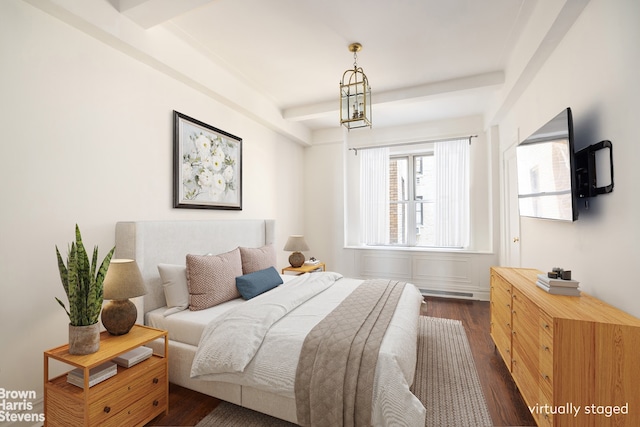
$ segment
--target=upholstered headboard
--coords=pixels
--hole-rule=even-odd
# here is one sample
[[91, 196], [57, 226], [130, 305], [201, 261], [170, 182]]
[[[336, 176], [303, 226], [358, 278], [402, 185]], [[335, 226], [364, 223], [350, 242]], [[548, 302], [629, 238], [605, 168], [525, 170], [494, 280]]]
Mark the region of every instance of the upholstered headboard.
[[146, 312], [166, 305], [163, 288], [157, 268], [159, 263], [185, 265], [186, 254], [218, 254], [230, 251], [240, 246], [254, 248], [274, 243], [275, 220], [186, 220], [184, 221], [137, 221], [117, 222], [116, 227], [115, 258], [135, 259], [140, 269], [147, 288], [147, 295], [135, 302], [138, 309], [138, 323], [143, 323], [143, 316]]

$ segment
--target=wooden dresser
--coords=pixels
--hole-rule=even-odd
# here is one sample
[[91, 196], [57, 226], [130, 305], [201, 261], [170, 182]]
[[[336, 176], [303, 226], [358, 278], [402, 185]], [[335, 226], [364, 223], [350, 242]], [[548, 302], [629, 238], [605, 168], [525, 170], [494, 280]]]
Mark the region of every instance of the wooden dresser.
[[579, 297], [551, 295], [535, 286], [539, 270], [493, 267], [491, 271], [491, 337], [539, 426], [640, 426], [640, 320], [584, 293]]

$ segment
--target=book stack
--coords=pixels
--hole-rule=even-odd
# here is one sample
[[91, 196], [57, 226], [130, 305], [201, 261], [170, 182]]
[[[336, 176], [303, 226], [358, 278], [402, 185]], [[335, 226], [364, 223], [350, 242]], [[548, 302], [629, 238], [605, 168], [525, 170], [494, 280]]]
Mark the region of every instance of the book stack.
[[[90, 369], [89, 388], [117, 374], [117, 365], [112, 362], [107, 362], [105, 363]], [[77, 368], [67, 373], [67, 382], [73, 385], [83, 388], [84, 386], [84, 370], [81, 368]]]
[[149, 358], [152, 356], [152, 349], [148, 347], [141, 346], [134, 349], [128, 352], [124, 353], [117, 357], [112, 360], [114, 362], [118, 365], [123, 367], [128, 368]]
[[312, 270], [309, 271], [312, 272], [318, 272], [324, 270], [318, 265], [320, 265], [320, 261], [313, 257], [308, 260], [304, 262], [304, 266], [307, 267], [319, 266], [316, 269]]
[[545, 274], [539, 274], [537, 282], [536, 281], [537, 286], [551, 294], [570, 296], [580, 296], [579, 282], [575, 280], [566, 280], [559, 278], [550, 278]]

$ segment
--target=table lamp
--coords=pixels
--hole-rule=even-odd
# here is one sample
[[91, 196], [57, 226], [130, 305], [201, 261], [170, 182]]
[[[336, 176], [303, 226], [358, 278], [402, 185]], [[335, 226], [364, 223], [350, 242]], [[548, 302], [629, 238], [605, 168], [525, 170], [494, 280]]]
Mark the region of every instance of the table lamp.
[[104, 326], [109, 333], [113, 335], [123, 335], [129, 332], [137, 320], [137, 310], [135, 304], [128, 299], [136, 297], [146, 294], [146, 289], [143, 282], [142, 276], [135, 260], [127, 259], [112, 259], [103, 283], [104, 289], [104, 299], [109, 301], [102, 310], [101, 319]]
[[302, 235], [291, 235], [288, 239], [284, 248], [285, 251], [293, 252], [289, 258], [290, 265], [297, 268], [303, 265], [305, 261], [305, 256], [300, 252], [310, 250], [307, 244]]

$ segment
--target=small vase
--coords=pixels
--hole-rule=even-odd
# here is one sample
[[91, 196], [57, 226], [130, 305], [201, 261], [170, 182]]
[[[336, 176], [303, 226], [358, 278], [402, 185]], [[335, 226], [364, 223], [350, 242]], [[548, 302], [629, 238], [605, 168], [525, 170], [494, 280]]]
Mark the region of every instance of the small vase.
[[94, 353], [98, 351], [100, 343], [100, 326], [98, 322], [94, 324], [86, 326], [74, 326], [69, 323], [69, 353], [76, 355], [85, 355]]

